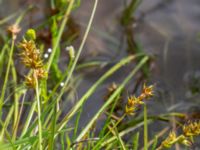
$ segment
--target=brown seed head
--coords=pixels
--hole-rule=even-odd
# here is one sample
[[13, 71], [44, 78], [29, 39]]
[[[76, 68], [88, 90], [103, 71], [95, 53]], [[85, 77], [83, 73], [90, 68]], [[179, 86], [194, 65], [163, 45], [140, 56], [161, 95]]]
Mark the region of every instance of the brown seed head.
[[14, 39], [16, 39], [17, 34], [21, 31], [21, 29], [18, 24], [14, 24], [10, 26], [9, 26], [7, 30], [8, 30], [8, 32], [12, 34]]

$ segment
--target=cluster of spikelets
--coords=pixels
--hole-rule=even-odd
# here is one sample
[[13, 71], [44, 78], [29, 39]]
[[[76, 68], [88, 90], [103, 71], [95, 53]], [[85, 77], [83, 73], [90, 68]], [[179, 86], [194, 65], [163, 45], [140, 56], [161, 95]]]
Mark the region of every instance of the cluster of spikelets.
[[39, 50], [36, 46], [35, 39], [35, 31], [31, 29], [29, 29], [26, 34], [26, 37], [29, 39], [23, 39], [23, 40], [19, 45], [22, 51], [20, 54], [21, 60], [24, 65], [32, 70], [32, 73], [28, 76], [24, 77], [26, 78], [26, 85], [31, 88], [35, 88], [36, 84], [36, 80], [46, 78], [47, 76], [47, 72], [45, 71], [43, 62], [41, 58], [41, 55]]
[[190, 122], [183, 126], [183, 132], [185, 136], [190, 137], [188, 136], [193, 136], [200, 135], [200, 119], [199, 121], [191, 122]]
[[179, 143], [184, 145], [187, 146], [191, 146], [193, 142], [193, 141], [190, 140], [195, 136], [196, 136], [200, 135], [200, 121], [195, 121], [193, 122], [189, 122], [182, 127], [182, 129], [183, 133], [181, 135], [177, 136], [175, 132], [173, 131], [170, 132], [168, 136], [161, 144], [157, 149], [157, 150], [161, 150], [165, 148], [171, 148], [175, 143]]
[[134, 115], [137, 109], [140, 105], [144, 104], [144, 100], [147, 99], [148, 99], [153, 96], [153, 91], [154, 87], [153, 85], [149, 86], [147, 86], [144, 84], [142, 92], [138, 97], [134, 96], [129, 97], [128, 100], [128, 101], [125, 107], [125, 114], [130, 115]]

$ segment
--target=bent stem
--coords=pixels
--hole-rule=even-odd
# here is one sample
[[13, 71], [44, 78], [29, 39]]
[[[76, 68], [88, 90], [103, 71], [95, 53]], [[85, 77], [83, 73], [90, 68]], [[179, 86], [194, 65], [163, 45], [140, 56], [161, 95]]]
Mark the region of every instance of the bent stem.
[[34, 76], [36, 83], [35, 92], [36, 90], [36, 98], [37, 102], [38, 116], [38, 122], [39, 136], [39, 150], [42, 150], [42, 130], [41, 119], [40, 115], [41, 117], [41, 109], [40, 105], [39, 90], [38, 81], [37, 76], [35, 70], [34, 71]]

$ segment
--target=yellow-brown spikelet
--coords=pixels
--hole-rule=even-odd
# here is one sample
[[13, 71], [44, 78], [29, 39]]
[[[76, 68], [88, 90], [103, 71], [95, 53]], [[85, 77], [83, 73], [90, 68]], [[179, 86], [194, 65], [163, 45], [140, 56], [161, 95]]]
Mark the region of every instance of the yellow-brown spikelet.
[[185, 125], [184, 125], [182, 129], [185, 136], [195, 136], [200, 135], [200, 121], [193, 121], [195, 122], [190, 122]]
[[130, 107], [142, 104], [143, 104], [145, 103], [139, 100], [139, 99], [134, 96], [132, 96], [128, 98], [128, 102], [127, 103], [129, 107], [130, 105]]
[[154, 90], [154, 86], [153, 85], [147, 86], [146, 87], [146, 83], [145, 85], [144, 83], [141, 95], [137, 98], [141, 101], [145, 99], [147, 99], [153, 96], [154, 95], [153, 88]]
[[34, 69], [42, 68], [43, 67], [43, 63], [41, 58], [39, 50], [36, 47], [36, 45], [34, 41], [32, 40], [26, 41], [28, 40], [23, 40], [19, 45], [20, 48], [22, 48], [22, 52], [20, 54], [22, 62], [26, 67]]
[[136, 107], [130, 107], [126, 105], [125, 108], [125, 114], [130, 115], [134, 115], [136, 110]]
[[134, 96], [130, 96], [132, 97], [129, 97], [127, 103], [125, 107], [125, 113], [128, 115], [134, 115], [134, 114], [137, 109], [138, 105], [140, 105], [144, 103], [145, 102], [140, 101], [139, 99]]
[[156, 149], [159, 150], [160, 150], [164, 148], [171, 148], [172, 145], [176, 142], [177, 138], [176, 133], [173, 131], [171, 131], [168, 136], [161, 144], [159, 148]]
[[25, 83], [27, 87], [31, 88], [35, 88], [36, 86], [36, 81], [33, 75], [29, 76], [25, 76]]
[[36, 69], [35, 72], [38, 79], [42, 79], [47, 78], [48, 74], [43, 68], [38, 68], [40, 69]]
[[168, 136], [161, 144], [156, 150], [161, 150], [167, 148], [171, 148], [173, 144], [174, 145], [175, 143], [179, 143], [182, 144], [186, 146], [191, 146], [192, 144], [192, 142], [185, 136], [181, 134], [182, 135], [177, 136], [175, 132], [173, 131], [171, 131]]
[[127, 103], [125, 107], [125, 113], [128, 115], [134, 115], [134, 113], [137, 109], [138, 106], [144, 104], [144, 102], [143, 101], [148, 98], [154, 95], [153, 92], [153, 90], [154, 86], [152, 85], [147, 87], [144, 83], [144, 85], [142, 91], [142, 93], [137, 97], [133, 96], [129, 97]]

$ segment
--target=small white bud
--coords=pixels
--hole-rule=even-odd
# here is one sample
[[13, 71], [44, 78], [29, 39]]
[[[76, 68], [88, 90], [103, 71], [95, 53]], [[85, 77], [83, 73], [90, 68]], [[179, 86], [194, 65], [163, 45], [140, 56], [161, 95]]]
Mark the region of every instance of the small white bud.
[[68, 51], [69, 55], [70, 58], [73, 59], [75, 58], [75, 51], [73, 46], [68, 46], [67, 48], [66, 46], [66, 51]]

